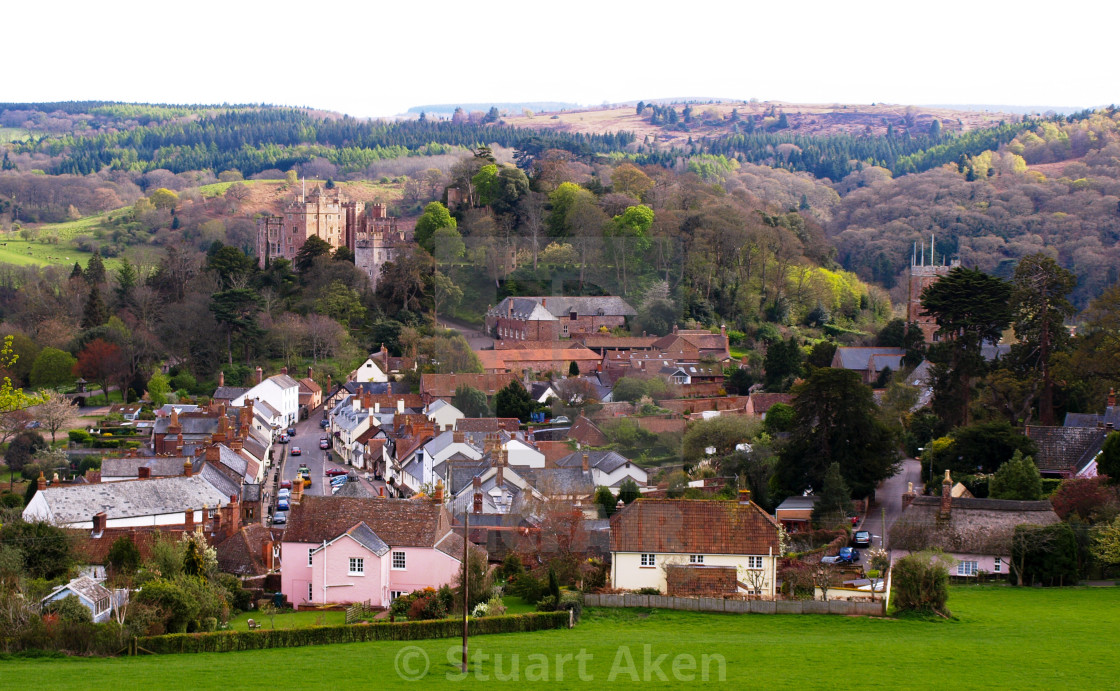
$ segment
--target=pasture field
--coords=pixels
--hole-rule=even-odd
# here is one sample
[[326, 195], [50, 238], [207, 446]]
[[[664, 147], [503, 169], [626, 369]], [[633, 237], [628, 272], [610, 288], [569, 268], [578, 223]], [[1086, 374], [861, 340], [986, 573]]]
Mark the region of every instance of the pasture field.
[[26, 689], [232, 689], [294, 687], [303, 689], [372, 688], [452, 688], [521, 687], [600, 688], [616, 684], [669, 689], [702, 682], [737, 688], [811, 689], [853, 685], [872, 688], [1112, 688], [1116, 686], [1115, 647], [1120, 638], [1120, 588], [1018, 589], [1002, 586], [954, 587], [949, 598], [953, 619], [707, 614], [663, 610], [588, 609], [576, 629], [473, 637], [471, 644], [473, 666], [465, 679], [458, 674], [459, 644], [455, 639], [402, 642], [380, 642], [246, 652], [106, 659], [0, 659], [0, 687]]

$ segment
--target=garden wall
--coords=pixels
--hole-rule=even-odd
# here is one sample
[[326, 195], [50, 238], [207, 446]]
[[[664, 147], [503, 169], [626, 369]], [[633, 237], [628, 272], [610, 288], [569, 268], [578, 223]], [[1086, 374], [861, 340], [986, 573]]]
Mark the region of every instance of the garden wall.
[[714, 598], [690, 598], [655, 595], [622, 594], [618, 595], [598, 594], [584, 594], [584, 607], [635, 607], [714, 612], [762, 614], [831, 614], [869, 616], [883, 616], [884, 607], [882, 602], [866, 602], [798, 600], [745, 600]]

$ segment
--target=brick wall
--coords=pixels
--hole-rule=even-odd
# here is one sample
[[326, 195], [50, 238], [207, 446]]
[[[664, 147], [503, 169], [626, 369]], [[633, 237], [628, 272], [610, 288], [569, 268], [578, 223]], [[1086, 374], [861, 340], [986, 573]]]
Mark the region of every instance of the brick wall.
[[671, 596], [690, 597], [719, 597], [737, 593], [736, 570], [729, 566], [702, 566], [670, 565], [666, 571], [667, 594]]

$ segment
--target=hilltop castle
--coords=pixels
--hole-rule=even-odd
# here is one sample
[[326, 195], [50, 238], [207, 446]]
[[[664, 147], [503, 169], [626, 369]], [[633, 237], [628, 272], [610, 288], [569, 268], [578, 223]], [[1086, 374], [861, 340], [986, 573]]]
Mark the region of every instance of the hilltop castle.
[[338, 188], [325, 189], [318, 185], [308, 194], [302, 194], [288, 204], [281, 216], [265, 215], [258, 220], [257, 250], [261, 268], [273, 257], [293, 260], [305, 242], [312, 236], [320, 237], [333, 248], [346, 247], [354, 253], [355, 265], [370, 277], [371, 285], [376, 286], [382, 265], [392, 260], [405, 248], [411, 244], [411, 239], [399, 225], [399, 218], [388, 216], [386, 204], [349, 201]]

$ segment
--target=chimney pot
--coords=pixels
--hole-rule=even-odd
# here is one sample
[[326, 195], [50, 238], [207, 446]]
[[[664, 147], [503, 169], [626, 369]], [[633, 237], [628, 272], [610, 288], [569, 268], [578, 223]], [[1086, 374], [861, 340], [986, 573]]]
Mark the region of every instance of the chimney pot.
[[483, 499], [481, 491], [476, 491], [473, 496], [473, 514], [482, 514], [482, 509]]
[[748, 489], [740, 489], [738, 492], [738, 500], [740, 504], [747, 504], [751, 503], [751, 491]]
[[184, 470], [183, 475], [187, 477], [191, 477], [193, 472], [193, 466], [191, 460], [188, 458], [184, 463]]
[[259, 365], [256, 369], [256, 383], [259, 384], [263, 381], [263, 370]]
[[1116, 406], [1116, 392], [1114, 388], [1110, 388], [1110, 390], [1107, 399], [1107, 404], [1110, 409]]
[[307, 371], [307, 378], [312, 380], [313, 376], [313, 368], [312, 366], [308, 366]]
[[443, 504], [444, 490], [443, 481], [438, 479], [434, 492], [433, 497], [433, 501], [438, 504]]
[[107, 516], [106, 512], [102, 511], [94, 515], [92, 520], [93, 526], [93, 534], [96, 536], [100, 536], [105, 530], [107, 522]]
[[224, 371], [220, 371], [219, 376], [219, 387], [225, 387]]
[[138, 479], [149, 479], [151, 476], [151, 468], [145, 465], [138, 468]]

